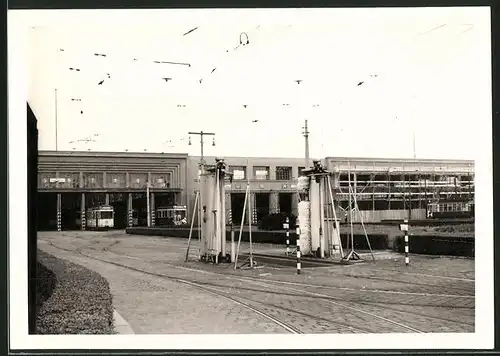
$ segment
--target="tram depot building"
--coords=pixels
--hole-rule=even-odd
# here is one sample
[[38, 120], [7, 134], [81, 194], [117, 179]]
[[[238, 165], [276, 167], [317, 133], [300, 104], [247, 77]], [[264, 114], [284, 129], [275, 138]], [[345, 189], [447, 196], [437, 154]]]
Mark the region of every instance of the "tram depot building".
[[[200, 157], [185, 154], [157, 153], [54, 151], [40, 151], [38, 161], [38, 208], [37, 217], [39, 230], [69, 230], [86, 228], [86, 219], [90, 218], [89, 212], [99, 207], [112, 207], [115, 228], [124, 228], [128, 226], [146, 226], [149, 200], [151, 224], [161, 225], [165, 211], [172, 211], [184, 221], [190, 222], [196, 193], [199, 188], [198, 181]], [[450, 199], [462, 201], [474, 201], [474, 161], [414, 159], [378, 159], [326, 157], [321, 161], [332, 174], [332, 187], [341, 208], [347, 207], [349, 181], [355, 188], [361, 217], [365, 223], [404, 218], [417, 219], [426, 219], [428, 202]], [[298, 195], [296, 188], [297, 180], [304, 168], [304, 158], [270, 158], [222, 157], [233, 174], [233, 181], [228, 184], [226, 190], [226, 213], [231, 216], [233, 223], [241, 223], [244, 200], [247, 183], [251, 186], [250, 205], [254, 223], [272, 213], [297, 214]], [[215, 164], [215, 157], [205, 157], [206, 165]]]

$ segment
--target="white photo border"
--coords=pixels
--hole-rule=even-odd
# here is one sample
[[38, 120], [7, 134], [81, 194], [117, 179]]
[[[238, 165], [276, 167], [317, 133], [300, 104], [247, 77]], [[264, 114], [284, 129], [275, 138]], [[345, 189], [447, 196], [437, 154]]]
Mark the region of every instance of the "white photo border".
[[[119, 349], [177, 349], [181, 350], [224, 349], [244, 350], [263, 349], [302, 349], [310, 347], [314, 349], [412, 349], [489, 349], [494, 347], [493, 230], [493, 208], [491, 96], [483, 101], [488, 107], [475, 118], [471, 118], [478, 127], [482, 137], [469, 145], [473, 149], [477, 149], [475, 162], [476, 234], [475, 248], [476, 252], [476, 303], [475, 333], [465, 334], [431, 334], [297, 335], [109, 335], [104, 336], [70, 335], [28, 335], [27, 210], [27, 125], [26, 114], [28, 68], [27, 57], [27, 30], [35, 25], [58, 25], [82, 22], [106, 22], [109, 27], [111, 23], [143, 21], [145, 16], [150, 17], [150, 22], [158, 21], [164, 23], [166, 17], [183, 18], [179, 14], [190, 12], [207, 21], [218, 21], [239, 16], [253, 16], [259, 12], [259, 22], [274, 21], [296, 17], [306, 20], [316, 16], [328, 16], [335, 11], [347, 14], [361, 9], [302, 9], [208, 10], [190, 10], [16, 10], [8, 11], [8, 130], [9, 238], [9, 295], [10, 349], [17, 349]], [[473, 8], [468, 6], [465, 11], [484, 11], [485, 21], [491, 21], [489, 7]], [[484, 79], [484, 85], [491, 88], [491, 66], [489, 66], [490, 75]], [[368, 11], [393, 11], [393, 9], [371, 9]], [[436, 7], [433, 11], [448, 11]], [[491, 36], [484, 41], [491, 44]], [[418, 12], [423, 9], [411, 9]]]

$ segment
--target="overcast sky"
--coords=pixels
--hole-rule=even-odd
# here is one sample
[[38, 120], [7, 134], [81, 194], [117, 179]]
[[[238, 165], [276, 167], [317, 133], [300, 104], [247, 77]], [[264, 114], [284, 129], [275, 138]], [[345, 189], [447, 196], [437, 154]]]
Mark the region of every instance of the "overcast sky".
[[[199, 137], [192, 137], [193, 145], [187, 146], [187, 131], [215, 131], [216, 147], [208, 137], [204, 154], [226, 156], [303, 157], [304, 140], [301, 134], [304, 118], [309, 120], [311, 156], [413, 157], [413, 135], [415, 131], [417, 158], [453, 158], [474, 159], [481, 152], [477, 144], [484, 139], [484, 129], [491, 125], [491, 73], [489, 8], [283, 10], [245, 10], [75, 11], [53, 11], [32, 18], [29, 34], [29, 101], [39, 121], [40, 150], [55, 150], [55, 88], [57, 88], [58, 150], [79, 150], [183, 152], [199, 156]], [[248, 35], [249, 44], [238, 48], [242, 31]], [[191, 65], [158, 64], [153, 61], [183, 62]], [[95, 142], [75, 142], [86, 138], [91, 136]], [[173, 78], [166, 82], [162, 77]]]

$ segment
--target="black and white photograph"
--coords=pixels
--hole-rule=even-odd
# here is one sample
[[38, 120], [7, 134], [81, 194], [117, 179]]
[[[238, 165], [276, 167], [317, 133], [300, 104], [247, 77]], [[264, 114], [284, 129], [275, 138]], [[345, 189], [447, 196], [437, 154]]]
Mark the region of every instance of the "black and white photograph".
[[[432, 8], [226, 9], [19, 11], [9, 12], [9, 150], [10, 210], [27, 211], [27, 194], [37, 202], [30, 215], [36, 239], [29, 253], [34, 262], [28, 274], [26, 214], [11, 215], [9, 227], [11, 347], [66, 349], [369, 349], [488, 348], [493, 346], [493, 269], [491, 35], [489, 7]], [[32, 193], [26, 191], [26, 148], [31, 139], [38, 152]]]

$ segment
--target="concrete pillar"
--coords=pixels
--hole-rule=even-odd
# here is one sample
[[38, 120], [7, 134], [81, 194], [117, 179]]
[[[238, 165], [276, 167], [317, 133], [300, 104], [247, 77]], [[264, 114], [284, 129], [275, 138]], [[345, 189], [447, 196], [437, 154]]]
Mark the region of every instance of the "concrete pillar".
[[132, 193], [128, 193], [127, 211], [128, 221], [128, 227], [132, 227], [133, 225], [133, 202]]
[[151, 192], [150, 195], [150, 202], [151, 222], [151, 226], [155, 227], [155, 193]]
[[109, 197], [109, 193], [106, 193], [105, 196], [105, 205], [109, 205], [110, 203]]
[[130, 176], [128, 172], [126, 172], [125, 186], [126, 188], [130, 188]]
[[276, 180], [276, 165], [275, 167], [274, 165], [269, 167], [269, 180]]
[[103, 172], [103, 178], [102, 176], [103, 182], [102, 187], [105, 188], [107, 188], [107, 173], [105, 172]]
[[226, 192], [225, 195], [225, 204], [226, 212], [225, 210], [226, 216], [226, 224], [228, 225], [232, 225], [232, 216], [231, 197], [231, 193]]
[[80, 188], [84, 188], [84, 181], [83, 172], [79, 172], [79, 186]]
[[85, 197], [85, 193], [82, 193], [81, 196], [81, 230], [84, 231], [86, 230], [86, 216]]
[[62, 211], [61, 213], [62, 205], [62, 200], [61, 193], [57, 193], [57, 231], [61, 231], [62, 229]]
[[296, 216], [298, 216], [298, 203], [299, 201], [298, 197], [298, 193], [294, 193], [296, 192], [292, 193], [292, 214]]
[[280, 213], [279, 212], [279, 197], [278, 192], [272, 192], [270, 193], [269, 206], [269, 210], [270, 214]]
[[387, 178], [388, 196], [388, 210], [391, 210], [391, 183], [390, 179], [391, 179], [390, 171], [389, 170], [387, 174]]

